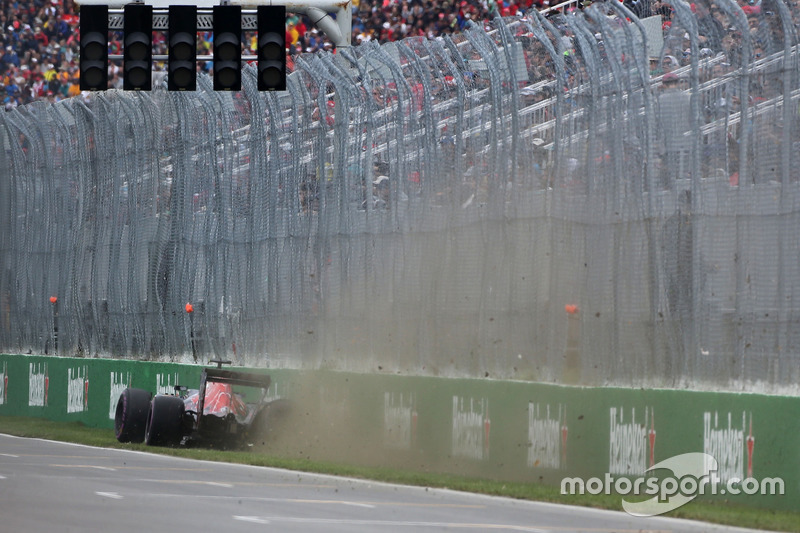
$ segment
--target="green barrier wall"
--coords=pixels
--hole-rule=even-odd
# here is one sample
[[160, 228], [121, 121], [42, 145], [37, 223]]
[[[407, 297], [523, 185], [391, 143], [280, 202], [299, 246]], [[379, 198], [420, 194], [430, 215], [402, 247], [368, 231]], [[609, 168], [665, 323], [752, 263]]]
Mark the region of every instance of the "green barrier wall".
[[[272, 374], [271, 398], [290, 398], [298, 415], [284, 431], [291, 437], [285, 452], [313, 458], [346, 460], [350, 462], [402, 466], [413, 470], [449, 472], [503, 480], [558, 484], [566, 477], [640, 477], [651, 465], [685, 452], [706, 452], [717, 458], [719, 478], [782, 478], [784, 495], [707, 495], [759, 507], [800, 511], [800, 398], [729, 393], [568, 387], [533, 383], [279, 370], [258, 370]], [[67, 421], [81, 421], [91, 426], [112, 428], [114, 409], [119, 392], [127, 385], [171, 394], [176, 383], [196, 388], [202, 366], [117, 360], [0, 355], [0, 415], [30, 416]]]

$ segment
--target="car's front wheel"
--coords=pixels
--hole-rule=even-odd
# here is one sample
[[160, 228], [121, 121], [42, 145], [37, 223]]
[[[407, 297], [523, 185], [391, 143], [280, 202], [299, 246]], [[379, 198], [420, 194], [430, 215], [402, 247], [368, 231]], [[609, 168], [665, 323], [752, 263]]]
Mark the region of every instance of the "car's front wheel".
[[165, 395], [156, 395], [152, 400], [146, 426], [145, 439], [146, 444], [154, 446], [177, 446], [181, 442], [183, 435], [183, 422], [185, 410], [184, 402], [180, 397]]

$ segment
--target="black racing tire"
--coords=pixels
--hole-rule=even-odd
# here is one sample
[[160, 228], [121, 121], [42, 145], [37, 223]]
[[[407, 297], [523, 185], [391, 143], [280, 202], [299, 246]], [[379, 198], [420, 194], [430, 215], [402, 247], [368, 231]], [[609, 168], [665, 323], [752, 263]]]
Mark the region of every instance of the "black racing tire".
[[116, 408], [115, 415], [115, 435], [118, 441], [124, 443], [130, 442], [139, 443], [144, 441], [148, 414], [150, 410], [151, 394], [148, 390], [133, 388], [126, 388], [120, 395]]
[[145, 444], [153, 446], [164, 446], [173, 447], [179, 445], [183, 436], [183, 422], [185, 410], [184, 400], [176, 396], [163, 395], [159, 394], [153, 397], [147, 420], [145, 435]]

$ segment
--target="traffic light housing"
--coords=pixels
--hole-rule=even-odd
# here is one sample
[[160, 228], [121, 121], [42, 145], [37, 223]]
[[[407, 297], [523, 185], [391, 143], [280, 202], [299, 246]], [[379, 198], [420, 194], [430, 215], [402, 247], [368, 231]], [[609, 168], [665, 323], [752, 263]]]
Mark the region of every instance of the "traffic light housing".
[[168, 91], [195, 91], [197, 75], [196, 71], [197, 51], [197, 7], [188, 5], [171, 5], [169, 9], [168, 83]]
[[152, 22], [152, 6], [143, 4], [126, 4], [124, 8], [124, 14], [123, 33], [124, 37], [123, 48], [123, 90], [150, 90], [152, 79], [152, 35], [153, 31]]
[[213, 83], [215, 91], [241, 91], [241, 35], [242, 31], [241, 16], [241, 6], [227, 5], [214, 5], [213, 10]]
[[257, 13], [258, 37], [257, 53], [258, 91], [286, 91], [286, 6], [258, 6]]
[[80, 91], [102, 91], [108, 89], [108, 5], [85, 5], [81, 6], [79, 27], [80, 37], [80, 58], [79, 62], [80, 78]]

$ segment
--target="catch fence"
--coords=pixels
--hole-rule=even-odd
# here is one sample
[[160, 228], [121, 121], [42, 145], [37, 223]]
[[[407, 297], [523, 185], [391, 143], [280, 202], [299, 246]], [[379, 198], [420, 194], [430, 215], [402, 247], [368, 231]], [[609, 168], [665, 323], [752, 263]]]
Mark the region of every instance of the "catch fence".
[[576, 13], [503, 19], [434, 40], [416, 38], [296, 57], [286, 93], [258, 93], [254, 67], [245, 67], [242, 93], [213, 92], [209, 77], [200, 76], [198, 92], [104, 93], [51, 105], [35, 103], [3, 114], [0, 192], [0, 349], [10, 352], [203, 361], [222, 356], [241, 364], [606, 384], [772, 391], [793, 390], [800, 379], [800, 149], [800, 90], [796, 27], [800, 6], [763, 0], [755, 11], [725, 0], [709, 4], [674, 2], [669, 26], [659, 14], [629, 11], [623, 4], [598, 2]]

